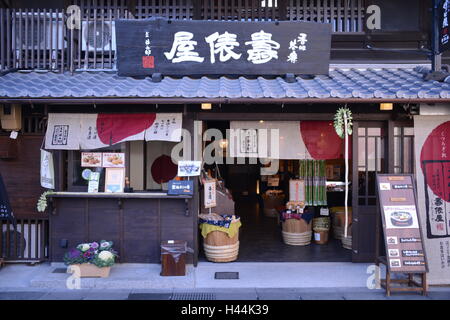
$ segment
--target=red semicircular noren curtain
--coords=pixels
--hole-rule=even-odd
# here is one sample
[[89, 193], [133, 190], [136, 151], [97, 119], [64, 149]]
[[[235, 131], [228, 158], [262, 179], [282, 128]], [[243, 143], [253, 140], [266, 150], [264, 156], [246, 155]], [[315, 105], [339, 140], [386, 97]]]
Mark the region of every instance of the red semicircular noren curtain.
[[[301, 137], [309, 153], [313, 159], [317, 160], [338, 159], [343, 157], [344, 145], [344, 139], [341, 139], [336, 133], [332, 121], [300, 121], [300, 127]], [[349, 158], [351, 158], [351, 152], [349, 152]], [[351, 146], [351, 137], [349, 140]]]
[[97, 120], [97, 129], [100, 140], [106, 144], [115, 144], [125, 140], [130, 137], [138, 134], [142, 134], [142, 139], [132, 139], [135, 140], [143, 140], [144, 136], [145, 130], [151, 127], [154, 122], [156, 117], [156, 113], [125, 114], [103, 114], [99, 113]]

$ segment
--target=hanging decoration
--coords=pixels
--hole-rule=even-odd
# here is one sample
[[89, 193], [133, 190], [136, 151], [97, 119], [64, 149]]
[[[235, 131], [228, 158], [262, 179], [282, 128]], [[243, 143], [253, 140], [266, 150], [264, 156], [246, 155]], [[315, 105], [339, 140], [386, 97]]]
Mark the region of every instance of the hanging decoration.
[[343, 108], [339, 108], [335, 115], [334, 121], [334, 125], [337, 135], [343, 139], [345, 139], [345, 150], [344, 154], [345, 164], [345, 222], [344, 237], [347, 238], [348, 234], [348, 173], [349, 169], [348, 160], [348, 136], [352, 134], [352, 125], [353, 127], [352, 118], [352, 114], [350, 109], [346, 106]]
[[[352, 127], [353, 125], [352, 120], [352, 115], [351, 110], [346, 107], [342, 108], [339, 108], [336, 113], [334, 119], [334, 127], [337, 134], [341, 139], [345, 139], [345, 130], [347, 130], [347, 134], [350, 135], [352, 134]], [[345, 118], [347, 123], [345, 125]]]

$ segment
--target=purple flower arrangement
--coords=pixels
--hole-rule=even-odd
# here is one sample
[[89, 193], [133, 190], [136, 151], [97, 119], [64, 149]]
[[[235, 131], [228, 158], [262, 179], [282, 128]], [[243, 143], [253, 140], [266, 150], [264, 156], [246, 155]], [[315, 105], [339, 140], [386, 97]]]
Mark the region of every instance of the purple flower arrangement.
[[72, 248], [66, 253], [64, 257], [64, 261], [66, 265], [78, 264], [87, 263], [91, 263], [99, 267], [107, 267], [113, 265], [117, 256], [117, 252], [114, 251], [112, 247], [114, 242], [110, 241], [103, 240], [99, 242], [101, 243], [96, 242], [79, 244], [76, 248]]

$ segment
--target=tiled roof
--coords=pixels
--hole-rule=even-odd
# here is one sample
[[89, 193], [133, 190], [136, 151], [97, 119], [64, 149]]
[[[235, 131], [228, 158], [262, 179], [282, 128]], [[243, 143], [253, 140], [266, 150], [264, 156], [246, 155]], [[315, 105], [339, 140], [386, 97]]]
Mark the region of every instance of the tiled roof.
[[215, 78], [203, 77], [199, 78], [181, 77], [183, 78], [164, 77], [161, 82], [152, 82], [151, 78], [138, 79], [126, 77], [119, 77], [116, 73], [100, 72], [80, 72], [73, 75], [68, 73], [38, 72], [20, 72], [8, 73], [0, 78], [0, 98], [183, 98], [279, 98], [364, 99], [450, 99], [450, 83], [423, 80], [421, 70], [409, 68], [390, 69], [386, 68], [373, 69], [369, 68], [331, 68], [328, 76], [317, 76], [313, 79], [304, 79], [298, 76], [293, 83], [289, 83], [280, 77], [269, 79], [261, 77], [250, 79], [244, 77], [232, 78], [225, 77]]

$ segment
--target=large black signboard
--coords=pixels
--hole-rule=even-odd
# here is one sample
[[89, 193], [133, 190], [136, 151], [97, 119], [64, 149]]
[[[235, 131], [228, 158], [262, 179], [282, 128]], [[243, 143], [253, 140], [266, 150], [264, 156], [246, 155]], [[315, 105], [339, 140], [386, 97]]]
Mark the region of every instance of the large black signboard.
[[165, 75], [281, 75], [289, 73], [296, 74], [328, 74], [331, 42], [331, 25], [312, 22], [251, 22], [229, 21], [172, 21], [159, 18], [146, 20], [116, 20], [116, 37], [118, 60], [118, 74], [124, 76], [140, 76], [158, 73]]
[[450, 49], [450, 31], [449, 26], [450, 4], [450, 0], [435, 0], [439, 2], [438, 13], [438, 24], [439, 22], [438, 29], [439, 34], [438, 36], [439, 42], [438, 47], [439, 45], [439, 52], [441, 53]]
[[380, 211], [382, 218], [385, 241], [387, 266], [390, 272], [415, 273], [422, 273], [427, 272], [427, 262], [425, 253], [417, 208], [416, 195], [414, 183], [412, 175], [392, 174], [379, 174], [377, 177], [377, 183]]
[[13, 213], [11, 208], [7, 191], [1, 175], [0, 176], [0, 219], [6, 219], [14, 222], [14, 218]]

